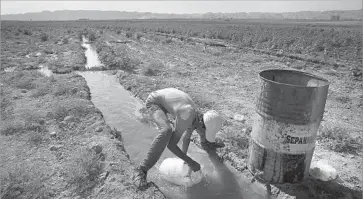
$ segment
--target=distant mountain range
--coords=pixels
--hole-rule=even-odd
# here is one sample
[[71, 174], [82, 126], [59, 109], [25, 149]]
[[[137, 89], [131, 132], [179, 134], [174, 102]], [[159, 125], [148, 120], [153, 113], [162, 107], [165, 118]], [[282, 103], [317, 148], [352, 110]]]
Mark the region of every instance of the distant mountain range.
[[161, 13], [139, 12], [111, 11], [87, 10], [75, 10], [45, 11], [33, 13], [17, 14], [11, 14], [1, 15], [1, 20], [37, 21], [82, 20], [110, 20], [133, 19], [192, 19], [196, 18], [207, 19], [306, 19], [329, 20], [333, 19], [346, 20], [363, 20], [363, 9], [359, 10], [346, 10], [326, 11], [322, 12], [314, 11], [289, 12], [281, 13], [253, 12], [248, 13], [244, 12], [232, 13], [215, 13], [193, 14], [171, 14]]

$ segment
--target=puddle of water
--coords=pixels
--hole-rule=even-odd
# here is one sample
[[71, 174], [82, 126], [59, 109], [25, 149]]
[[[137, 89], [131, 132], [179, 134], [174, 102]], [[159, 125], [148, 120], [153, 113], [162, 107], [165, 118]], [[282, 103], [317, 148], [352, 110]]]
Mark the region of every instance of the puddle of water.
[[53, 73], [50, 69], [49, 71], [49, 68], [46, 66], [40, 65], [39, 68], [39, 72], [40, 72], [46, 76], [48, 77], [54, 74]]
[[[130, 156], [135, 165], [139, 164], [145, 156], [152, 141], [158, 133], [156, 129], [140, 122], [137, 118], [138, 109], [142, 107], [140, 101], [130, 95], [118, 82], [115, 76], [101, 71], [89, 71], [85, 72], [79, 72], [86, 80], [91, 92], [92, 103], [103, 113], [105, 121], [111, 128], [115, 128], [121, 131], [126, 150]], [[203, 172], [206, 176], [202, 182], [198, 184], [188, 188], [173, 185], [161, 179], [158, 172], [158, 168], [164, 159], [170, 157], [176, 157], [166, 148], [157, 164], [148, 172], [148, 179], [156, 183], [164, 194], [169, 198], [176, 199], [183, 199], [222, 198], [239, 199], [243, 198], [248, 199], [257, 199], [272, 198], [272, 196], [268, 196], [265, 190], [257, 184], [252, 184], [231, 167], [218, 161], [215, 155], [209, 155], [203, 150], [197, 147], [194, 143], [190, 143], [190, 145], [188, 153], [203, 166]]]
[[83, 41], [82, 45], [85, 49], [86, 47], [85, 55], [87, 59], [87, 62], [85, 67], [88, 69], [93, 68], [91, 67], [96, 67], [103, 66], [103, 65], [99, 59], [96, 50], [92, 48], [92, 46], [87, 42], [89, 42], [83, 35]]

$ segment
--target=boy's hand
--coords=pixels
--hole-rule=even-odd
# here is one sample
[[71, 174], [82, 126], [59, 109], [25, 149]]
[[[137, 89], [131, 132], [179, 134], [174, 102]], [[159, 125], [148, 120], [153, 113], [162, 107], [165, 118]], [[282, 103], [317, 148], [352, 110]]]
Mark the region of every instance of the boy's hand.
[[225, 146], [225, 144], [218, 138], [214, 141], [216, 142], [211, 142], [207, 141], [207, 140], [201, 143], [202, 148], [207, 151], [211, 150], [215, 150], [217, 148], [221, 148]]
[[193, 160], [191, 161], [188, 163], [187, 163], [192, 170], [194, 172], [199, 171], [201, 168], [200, 164]]

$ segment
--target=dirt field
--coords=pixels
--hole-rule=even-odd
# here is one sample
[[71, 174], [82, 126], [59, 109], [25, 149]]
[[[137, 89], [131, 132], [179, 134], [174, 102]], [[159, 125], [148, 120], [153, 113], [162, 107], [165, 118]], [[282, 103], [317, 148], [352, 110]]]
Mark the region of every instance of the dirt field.
[[[76, 70], [84, 70], [85, 59], [80, 44], [79, 36], [83, 34], [91, 40], [106, 68], [97, 69], [120, 69], [127, 72], [119, 76], [120, 83], [138, 97], [144, 100], [152, 90], [169, 87], [174, 87], [189, 93], [201, 109], [205, 111], [211, 108], [220, 112], [225, 120], [220, 136], [226, 142], [226, 147], [218, 151], [219, 155], [248, 177], [252, 178], [246, 167], [246, 161], [249, 136], [252, 129], [255, 97], [258, 93], [258, 71], [271, 68], [292, 69], [310, 72], [330, 80], [330, 84], [324, 117], [319, 130], [314, 156], [315, 160], [324, 159], [337, 170], [339, 178], [331, 182], [322, 182], [311, 179], [301, 185], [274, 185], [271, 192], [279, 198], [360, 198], [362, 186], [362, 126], [363, 111], [361, 41], [362, 36], [361, 27], [355, 25], [329, 24], [280, 24], [275, 29], [272, 23], [194, 22], [154, 22], [137, 21], [115, 22], [47, 22], [43, 25], [36, 22], [8, 22], [1, 25], [2, 49], [1, 57], [2, 69], [15, 66], [20, 70], [27, 69], [36, 69], [40, 63], [46, 65], [55, 72], [66, 73]], [[10, 124], [7, 111], [13, 110], [13, 117], [28, 121], [21, 108], [31, 109], [35, 107], [46, 112], [57, 106], [55, 102], [58, 98], [74, 100], [82, 97], [76, 97], [85, 84], [78, 75], [55, 75], [56, 82], [66, 85], [70, 85], [67, 81], [75, 81], [79, 84], [72, 83], [69, 91], [59, 91], [66, 93], [59, 96], [46, 89], [38, 98], [22, 93], [22, 89], [41, 89], [37, 82], [48, 85], [42, 78], [48, 78], [26, 71], [13, 73], [2, 72], [2, 114], [2, 124]], [[54, 151], [49, 151], [50, 145], [63, 145], [58, 150], [65, 150], [65, 157], [69, 158], [74, 155], [73, 151], [82, 145], [72, 148], [70, 143], [83, 143], [76, 136], [83, 137], [88, 144], [93, 138], [87, 137], [82, 125], [87, 128], [87, 121], [93, 123], [89, 118], [97, 116], [97, 121], [104, 121], [94, 108], [79, 117], [82, 122], [77, 123], [68, 130], [59, 130], [67, 137], [60, 139], [68, 145], [60, 144], [47, 138], [47, 142], [36, 147], [32, 153], [26, 148], [19, 150], [17, 146], [25, 145], [25, 136], [18, 136], [21, 129], [10, 130], [14, 135], [6, 134], [9, 130], [2, 127], [1, 136], [6, 140], [1, 155], [5, 158], [14, 152], [21, 157], [30, 159]], [[27, 88], [28, 84], [18, 74], [30, 73], [31, 81], [35, 78], [34, 88]], [[110, 180], [107, 185], [109, 192], [103, 192], [106, 199], [111, 194], [118, 181]], [[70, 194], [76, 193], [63, 182], [55, 181], [56, 190], [71, 190]], [[104, 126], [104, 130], [91, 136], [108, 136], [113, 131]], [[37, 137], [48, 137], [51, 130], [33, 130], [33, 126], [30, 132], [44, 132]], [[44, 119], [44, 126], [48, 129], [59, 122], [50, 120]], [[10, 173], [6, 166], [15, 164], [13, 159], [1, 165], [3, 171]], [[243, 121], [234, 119], [237, 114], [244, 115]], [[12, 192], [10, 188], [2, 189], [2, 193]], [[55, 80], [50, 79], [49, 85], [56, 86]], [[45, 33], [50, 37], [45, 40], [41, 33]], [[193, 136], [194, 141], [198, 143], [197, 136]], [[128, 169], [131, 163], [124, 163]], [[279, 37], [269, 37], [268, 33]], [[36, 164], [36, 160], [26, 164]], [[47, 155], [50, 159], [56, 156]], [[38, 99], [45, 100], [42, 104]], [[117, 176], [118, 180], [124, 176]], [[9, 102], [16, 103], [10, 106]], [[71, 91], [75, 87], [77, 91]], [[65, 195], [71, 197], [75, 195]]]
[[[124, 148], [119, 131], [110, 129], [105, 123], [101, 112], [95, 108], [90, 99], [89, 89], [84, 78], [74, 73], [69, 73], [72, 69], [84, 68], [83, 58], [84, 54], [76, 35], [69, 34], [60, 28], [21, 25], [17, 27], [22, 31], [12, 27], [2, 27], [1, 35], [2, 49], [1, 55], [2, 69], [0, 74], [1, 94], [0, 147], [0, 177], [1, 187], [0, 196], [5, 199], [12, 198], [125, 198], [133, 197], [138, 198], [164, 198], [163, 194], [154, 186], [144, 192], [137, 191], [132, 184], [131, 177], [134, 166]], [[69, 74], [55, 74], [48, 76], [36, 70], [40, 65], [44, 65], [56, 72]], [[69, 43], [59, 43], [62, 37], [68, 39]], [[4, 72], [11, 67], [14, 72]], [[25, 34], [26, 30], [33, 32]]]

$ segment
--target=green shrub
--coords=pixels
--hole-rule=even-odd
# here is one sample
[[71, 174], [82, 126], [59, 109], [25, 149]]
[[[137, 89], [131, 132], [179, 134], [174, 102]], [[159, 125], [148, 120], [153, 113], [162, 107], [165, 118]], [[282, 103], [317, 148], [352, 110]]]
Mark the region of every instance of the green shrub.
[[17, 87], [17, 88], [30, 90], [35, 88], [36, 86], [34, 82], [37, 78], [42, 77], [42, 74], [38, 71], [16, 71], [10, 75], [6, 77], [5, 77], [4, 81], [8, 83], [9, 85]]
[[79, 41], [83, 41], [83, 35], [84, 35], [81, 31], [80, 33], [79, 31], [78, 36]]
[[67, 38], [63, 38], [62, 43], [64, 44], [68, 44], [69, 43], [69, 39]]
[[140, 63], [140, 59], [130, 57], [126, 51], [127, 50], [121, 49], [119, 49], [116, 53], [114, 49], [109, 47], [110, 46], [100, 46], [95, 50], [99, 53], [99, 57], [103, 64], [104, 63], [107, 67], [108, 65], [108, 69], [119, 69], [131, 72], [133, 72]]
[[25, 30], [22, 32], [26, 35], [32, 35], [32, 32], [29, 30]]
[[57, 84], [55, 88], [53, 90], [53, 95], [58, 96], [69, 95], [71, 94], [71, 90], [72, 88], [70, 84], [64, 83], [60, 83], [62, 84]]
[[161, 62], [155, 62], [155, 61], [151, 63], [147, 66], [141, 70], [141, 73], [146, 76], [154, 76], [160, 73], [163, 68], [164, 68], [164, 64]]
[[31, 163], [33, 164], [26, 163], [26, 165], [17, 164], [7, 168], [1, 173], [0, 180], [0, 194], [4, 199], [11, 198], [51, 198], [49, 190], [44, 185], [46, 177], [44, 173], [44, 165]]
[[72, 72], [72, 69], [70, 68], [66, 68], [64, 67], [60, 68], [54, 67], [53, 69], [52, 67], [52, 72], [58, 74], [67, 74]]
[[44, 135], [40, 132], [30, 132], [29, 135], [28, 142], [31, 146], [35, 146], [37, 147], [41, 144], [46, 140]]
[[25, 125], [24, 121], [17, 119], [14, 120], [1, 122], [2, 123], [0, 127], [0, 134], [6, 136], [12, 135], [20, 133], [20, 134], [23, 133], [24, 129], [25, 129]]
[[63, 121], [63, 119], [67, 116], [73, 116], [76, 118], [80, 118], [84, 117], [89, 114], [92, 110], [83, 100], [77, 99], [69, 99], [67, 100], [60, 100], [56, 102], [55, 101], [56, 105], [52, 110], [49, 116], [53, 119], [55, 119], [58, 121]]
[[137, 40], [141, 40], [140, 39], [143, 35], [140, 33], [135, 33], [135, 37]]
[[142, 69], [142, 74], [146, 76], [155, 76], [157, 73], [157, 71], [149, 67], [146, 67]]
[[[116, 32], [117, 34], [121, 34], [121, 30], [117, 30]], [[127, 34], [126, 35], [127, 37]]]
[[5, 136], [17, 134], [21, 134], [25, 132], [44, 132], [45, 130], [44, 121], [42, 118], [41, 114], [37, 112], [37, 110], [32, 109], [30, 110], [23, 110], [20, 115], [16, 115], [18, 116], [9, 120], [2, 121], [0, 128], [1, 135], [5, 135]]
[[166, 44], [172, 43], [172, 39], [171, 38], [167, 38], [165, 41]]
[[132, 33], [130, 32], [126, 32], [126, 37], [128, 38], [132, 37]]
[[83, 67], [79, 65], [74, 65], [73, 67], [72, 65], [72, 70], [77, 71], [75, 70], [79, 70]]
[[68, 183], [76, 187], [76, 191], [79, 193], [83, 193], [87, 190], [91, 190], [95, 186], [98, 184], [99, 176], [102, 172], [104, 167], [104, 154], [100, 153], [96, 153], [95, 151], [91, 150], [82, 149], [77, 152], [75, 156], [70, 158], [69, 165], [67, 171], [67, 175]]
[[88, 36], [89, 41], [93, 42], [94, 41], [97, 39], [96, 34], [94, 32], [90, 32]]
[[7, 118], [11, 118], [12, 112], [12, 107], [13, 101], [10, 94], [11, 93], [10, 88], [6, 88], [6, 91], [5, 88], [1, 87], [0, 90], [0, 116], [1, 120], [6, 120]]
[[47, 34], [43, 33], [42, 33], [40, 37], [42, 39], [40, 40], [44, 42], [47, 41], [49, 39]]
[[36, 87], [34, 83], [33, 84], [33, 79], [31, 78], [23, 78], [25, 79], [21, 79], [16, 83], [16, 87], [20, 88], [21, 89], [25, 89], [30, 90], [35, 88]]
[[51, 85], [46, 83], [44, 84], [37, 85], [36, 89], [34, 89], [32, 94], [31, 95], [32, 97], [37, 98], [44, 96], [50, 93], [51, 91]]

